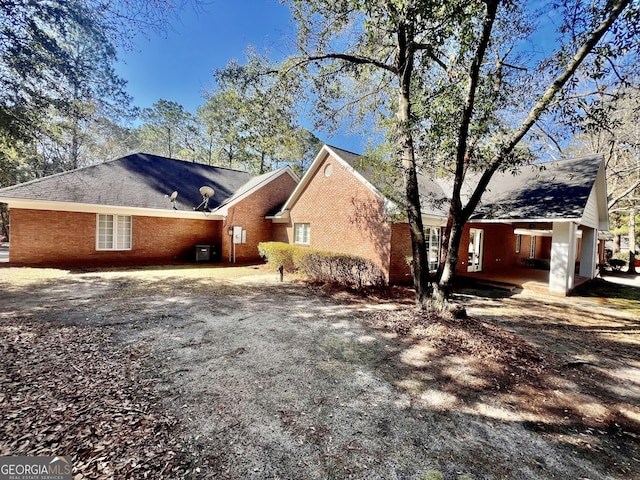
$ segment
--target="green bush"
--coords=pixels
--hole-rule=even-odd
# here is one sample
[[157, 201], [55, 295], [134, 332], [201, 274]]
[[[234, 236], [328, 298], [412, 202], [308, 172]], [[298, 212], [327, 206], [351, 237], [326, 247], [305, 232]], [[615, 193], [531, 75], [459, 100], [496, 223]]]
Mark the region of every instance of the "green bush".
[[628, 264], [630, 256], [630, 253], [627, 249], [627, 251], [615, 253], [612, 257], [613, 258], [611, 259], [624, 261], [624, 265]]
[[354, 286], [358, 288], [365, 286], [381, 287], [385, 284], [384, 275], [377, 265], [371, 261], [361, 257], [345, 254], [318, 251], [278, 242], [263, 242], [258, 245], [259, 254], [267, 259], [267, 263], [275, 269], [282, 265], [287, 272], [301, 271], [310, 281], [325, 283], [336, 283], [346, 286]]
[[296, 269], [294, 258], [296, 255], [296, 250], [302, 250], [298, 247], [280, 242], [262, 242], [258, 244], [258, 249], [260, 256], [266, 259], [268, 264], [269, 265], [276, 269], [283, 265], [285, 271], [290, 273], [295, 271]]

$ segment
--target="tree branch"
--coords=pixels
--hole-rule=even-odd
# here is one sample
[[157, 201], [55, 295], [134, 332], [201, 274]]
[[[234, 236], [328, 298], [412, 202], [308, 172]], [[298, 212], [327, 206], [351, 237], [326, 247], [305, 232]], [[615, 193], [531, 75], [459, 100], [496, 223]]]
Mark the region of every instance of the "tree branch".
[[618, 202], [622, 200], [628, 195], [633, 192], [636, 188], [640, 187], [640, 180], [637, 180], [637, 181], [625, 190], [620, 194], [610, 200], [607, 205], [608, 209], [612, 209]]
[[483, 174], [467, 205], [464, 209], [464, 214], [470, 216], [479, 202], [492, 176], [513, 151], [518, 144], [547, 109], [555, 97], [573, 76], [578, 68], [606, 33], [632, 0], [612, 0], [608, 6], [608, 15], [586, 40], [562, 73], [557, 77], [532, 109], [520, 128], [506, 145], [499, 151], [491, 165]]
[[497, 161], [502, 162], [526, 134], [547, 108], [558, 93], [573, 76], [586, 57], [592, 52], [594, 48], [617, 19], [622, 12], [629, 4], [632, 0], [612, 0], [608, 6], [609, 14], [593, 32], [578, 51], [562, 73], [558, 76], [536, 104], [511, 140], [503, 149]]
[[447, 65], [435, 54], [432, 46], [431, 45], [415, 42], [414, 41], [412, 48], [417, 51], [424, 51], [428, 57], [441, 67], [445, 72], [448, 71]]
[[370, 58], [353, 55], [338, 53], [328, 53], [321, 55], [315, 55], [309, 56], [301, 63], [318, 61], [332, 59], [337, 59], [346, 61], [346, 62], [363, 65], [372, 65], [388, 71], [397, 75], [397, 70], [393, 67], [382, 62]]
[[456, 172], [452, 197], [452, 208], [454, 203], [459, 203], [465, 168], [465, 159], [467, 151], [468, 136], [475, 103], [475, 99], [478, 87], [482, 61], [485, 55], [490, 40], [494, 22], [497, 14], [499, 0], [489, 0], [487, 3], [487, 9], [486, 16], [483, 23], [483, 27], [469, 72], [469, 85], [464, 107], [462, 113], [462, 119], [458, 133], [458, 142], [456, 152]]

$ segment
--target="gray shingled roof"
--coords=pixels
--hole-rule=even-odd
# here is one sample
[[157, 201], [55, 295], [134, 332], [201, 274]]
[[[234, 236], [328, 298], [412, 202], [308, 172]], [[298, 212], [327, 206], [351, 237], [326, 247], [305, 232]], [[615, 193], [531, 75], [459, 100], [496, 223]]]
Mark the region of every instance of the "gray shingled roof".
[[601, 154], [581, 157], [538, 164], [521, 167], [516, 175], [507, 172], [494, 175], [472, 219], [498, 219], [502, 220], [582, 218], [592, 188], [595, 182], [602, 160]]
[[200, 186], [211, 186], [215, 191], [215, 195], [209, 202], [209, 208], [216, 208], [252, 179], [252, 175], [246, 172], [177, 160], [148, 154], [134, 154], [121, 158], [96, 165], [58, 174], [9, 187], [0, 190], [0, 197], [10, 198], [92, 204], [169, 210], [173, 207], [166, 196], [175, 191], [179, 192], [176, 202], [176, 209], [191, 211], [203, 201], [199, 190]]
[[[515, 175], [509, 172], [495, 173], [472, 219], [513, 220], [540, 219], [581, 218], [599, 169], [602, 159], [601, 154], [525, 166], [521, 167]], [[336, 147], [330, 146], [338, 155], [391, 200], [399, 199], [397, 203], [403, 202], [402, 183], [397, 176], [382, 176], [376, 173], [374, 169], [367, 166], [360, 155]], [[448, 209], [447, 199], [452, 188], [451, 182], [443, 179], [434, 180], [423, 174], [419, 174], [418, 179], [421, 196], [421, 205], [423, 215], [446, 216]], [[469, 176], [468, 181], [473, 184], [478, 181]]]
[[[388, 175], [384, 173], [380, 173], [370, 166], [366, 164], [366, 160], [363, 156], [332, 146], [328, 146], [333, 150], [346, 162], [357, 171], [370, 183], [389, 199], [399, 205], [403, 205], [405, 201], [403, 183], [402, 179], [397, 175]], [[447, 197], [441, 185], [426, 175], [419, 173], [418, 178], [419, 189], [421, 196], [421, 207], [423, 215], [430, 215], [438, 217], [447, 215], [448, 207], [446, 203]]]
[[253, 189], [258, 187], [269, 182], [271, 179], [275, 178], [283, 172], [283, 171], [288, 169], [290, 167], [283, 167], [252, 178], [240, 188], [234, 192], [234, 194], [221, 202], [221, 206], [223, 207], [234, 201], [239, 198]]

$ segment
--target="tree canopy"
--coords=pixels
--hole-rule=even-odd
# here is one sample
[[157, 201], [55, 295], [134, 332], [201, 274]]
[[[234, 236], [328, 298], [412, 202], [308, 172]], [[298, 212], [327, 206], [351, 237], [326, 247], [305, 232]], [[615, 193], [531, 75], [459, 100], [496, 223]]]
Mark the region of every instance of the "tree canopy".
[[[562, 114], [562, 106], [577, 93], [580, 86], [579, 78], [595, 81], [622, 58], [638, 55], [638, 3], [628, 0], [586, 2], [567, 0], [545, 3], [502, 0], [437, 2], [424, 0], [359, 1], [291, 0], [291, 8], [298, 27], [298, 54], [283, 65], [283, 72], [299, 71], [302, 66], [317, 97], [317, 112], [327, 118], [340, 118], [340, 114], [361, 115], [373, 112], [385, 128], [394, 153], [391, 159], [404, 182], [407, 215], [412, 235], [414, 278], [418, 300], [422, 305], [443, 305], [456, 266], [463, 227], [473, 212], [495, 171], [517, 169], [518, 165], [532, 160], [544, 120]], [[450, 176], [453, 182], [448, 221], [444, 234], [443, 259], [435, 278], [429, 278], [417, 180], [418, 172]], [[555, 26], [543, 20], [555, 19]]]

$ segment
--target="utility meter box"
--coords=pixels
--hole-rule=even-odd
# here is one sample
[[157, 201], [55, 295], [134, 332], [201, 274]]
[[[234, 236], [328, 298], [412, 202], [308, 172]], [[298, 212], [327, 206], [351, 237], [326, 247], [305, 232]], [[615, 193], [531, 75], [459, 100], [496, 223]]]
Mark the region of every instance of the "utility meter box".
[[238, 226], [234, 226], [233, 229], [232, 240], [234, 244], [242, 244], [246, 243], [246, 230], [243, 230], [242, 227]]

